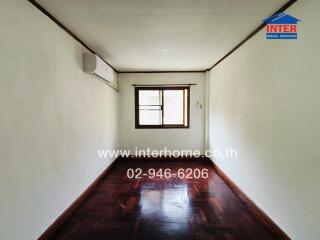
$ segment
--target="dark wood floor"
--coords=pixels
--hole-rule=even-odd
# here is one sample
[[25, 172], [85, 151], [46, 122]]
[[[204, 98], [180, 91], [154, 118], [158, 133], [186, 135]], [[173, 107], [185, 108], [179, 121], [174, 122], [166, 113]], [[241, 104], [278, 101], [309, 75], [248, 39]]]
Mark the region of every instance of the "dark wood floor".
[[[130, 159], [120, 161], [83, 204], [75, 212], [55, 235], [52, 239], [75, 239], [79, 240], [86, 239], [94, 240], [121, 239], [148, 239], [152, 240], [163, 239], [219, 239], [276, 239], [273, 235], [254, 217], [240, 200], [217, 174], [208, 162], [200, 159], [196, 160], [144, 160]], [[128, 179], [126, 173], [128, 168], [141, 168], [146, 172], [148, 168], [160, 169], [170, 168], [174, 173], [180, 168], [201, 168], [209, 168], [209, 179], [180, 179], [176, 177], [169, 179], [150, 179], [146, 177], [136, 180]]]

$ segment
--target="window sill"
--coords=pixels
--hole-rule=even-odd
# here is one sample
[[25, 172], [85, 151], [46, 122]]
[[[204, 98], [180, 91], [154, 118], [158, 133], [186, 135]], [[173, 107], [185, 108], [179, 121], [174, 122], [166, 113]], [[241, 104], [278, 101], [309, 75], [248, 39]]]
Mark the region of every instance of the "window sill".
[[148, 125], [142, 125], [138, 126], [135, 126], [135, 129], [187, 129], [191, 127], [189, 126], [182, 126], [176, 125], [164, 126]]

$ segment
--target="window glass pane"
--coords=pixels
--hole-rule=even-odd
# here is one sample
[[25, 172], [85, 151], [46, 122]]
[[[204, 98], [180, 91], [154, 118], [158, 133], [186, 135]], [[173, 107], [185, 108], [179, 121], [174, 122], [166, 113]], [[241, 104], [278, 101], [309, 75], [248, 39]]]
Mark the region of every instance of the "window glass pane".
[[184, 103], [183, 105], [184, 99], [184, 90], [165, 90], [163, 91], [164, 97], [164, 110], [163, 108], [164, 114], [163, 123], [166, 124], [184, 124]]
[[161, 100], [160, 95], [160, 91], [158, 90], [139, 90], [139, 105], [160, 105]]
[[139, 124], [142, 125], [161, 125], [161, 120], [162, 116], [161, 111], [153, 110], [139, 110]]
[[139, 106], [139, 109], [142, 110], [161, 110], [161, 106], [160, 105], [158, 106], [148, 106], [142, 105], [144, 106]]

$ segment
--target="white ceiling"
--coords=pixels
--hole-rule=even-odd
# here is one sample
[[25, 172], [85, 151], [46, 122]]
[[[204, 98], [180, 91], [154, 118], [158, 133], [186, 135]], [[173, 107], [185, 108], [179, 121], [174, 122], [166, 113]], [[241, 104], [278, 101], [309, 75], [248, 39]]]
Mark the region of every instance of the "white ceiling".
[[203, 70], [209, 68], [254, 29], [260, 24], [263, 19], [269, 16], [284, 4], [287, 0], [36, 0], [42, 6], [119, 71], [154, 71]]

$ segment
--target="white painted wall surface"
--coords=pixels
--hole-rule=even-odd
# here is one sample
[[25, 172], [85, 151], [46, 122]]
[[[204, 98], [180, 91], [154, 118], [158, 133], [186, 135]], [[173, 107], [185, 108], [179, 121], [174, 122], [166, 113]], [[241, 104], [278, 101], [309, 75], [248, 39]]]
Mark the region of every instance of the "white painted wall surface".
[[319, 105], [320, 99], [319, 61], [320, 51], [319, 45], [320, 35], [318, 30], [320, 19], [319, 11], [320, 7], [320, 2], [315, 0], [297, 1], [285, 12], [303, 21], [298, 25], [299, 39], [295, 41], [283, 40], [265, 40], [265, 30], [261, 31], [210, 72], [209, 132], [209, 148], [223, 149], [232, 146], [238, 150], [238, 159], [214, 159], [218, 166], [260, 207], [293, 239], [316, 240], [320, 237], [320, 189], [318, 185], [320, 181], [320, 152], [319, 148], [320, 136], [320, 109]]
[[[120, 113], [120, 148], [134, 151], [135, 148], [142, 149], [146, 149], [148, 148], [158, 150], [164, 149], [164, 147], [173, 150], [200, 150], [203, 154], [204, 148], [204, 108], [203, 104], [204, 100], [204, 95], [205, 73], [136, 73], [132, 74], [128, 73], [118, 74], [120, 94], [120, 105], [119, 109]], [[133, 84], [169, 84], [167, 83], [176, 84], [196, 83], [196, 86], [191, 86], [190, 95], [190, 129], [135, 129], [135, 122], [134, 89]], [[202, 108], [197, 107], [197, 102], [202, 103]]]
[[1, 48], [0, 59], [0, 163], [0, 239], [6, 240], [13, 239], [19, 240], [36, 239], [92, 182], [110, 163], [113, 159], [99, 159], [97, 155], [97, 148], [117, 148], [118, 144], [118, 93], [101, 81], [82, 72], [82, 55], [86, 50], [27, 1], [23, 0], [2, 0], [0, 10], [0, 44]]

